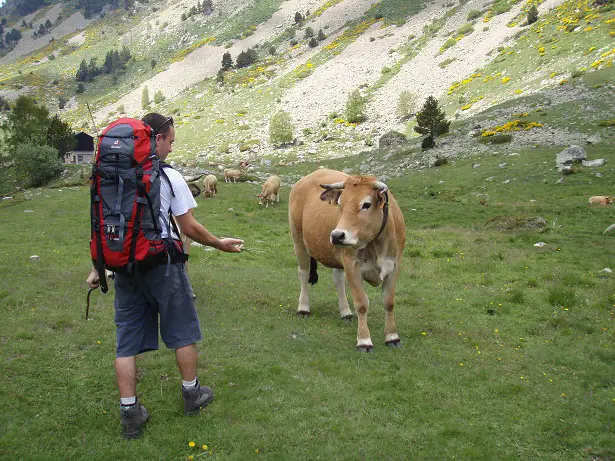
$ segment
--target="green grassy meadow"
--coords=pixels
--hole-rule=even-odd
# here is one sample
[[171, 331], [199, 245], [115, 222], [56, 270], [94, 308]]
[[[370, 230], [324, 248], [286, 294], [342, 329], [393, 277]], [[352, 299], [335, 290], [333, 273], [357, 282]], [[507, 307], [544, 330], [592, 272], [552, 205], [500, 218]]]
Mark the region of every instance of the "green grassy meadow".
[[[31, 190], [24, 197], [0, 204], [2, 239], [0, 265], [0, 373], [3, 383], [0, 393], [0, 458], [38, 460], [193, 459], [345, 459], [607, 460], [615, 458], [615, 346], [614, 341], [615, 283], [605, 267], [615, 269], [614, 233], [602, 234], [615, 220], [614, 207], [589, 207], [588, 196], [611, 194], [615, 155], [608, 147], [589, 147], [588, 157], [605, 157], [609, 164], [561, 178], [554, 168], [555, 148], [521, 150], [500, 169], [501, 156], [491, 155], [406, 174], [387, 182], [404, 212], [408, 232], [403, 267], [396, 291], [396, 320], [403, 347], [389, 350], [384, 344], [384, 321], [379, 289], [366, 286], [371, 302], [369, 324], [375, 349], [370, 355], [355, 351], [356, 321], [340, 321], [330, 269], [319, 266], [320, 282], [310, 289], [312, 316], [303, 320], [296, 317], [299, 282], [287, 221], [288, 186], [283, 189], [281, 202], [272, 208], [260, 208], [255, 197], [260, 187], [249, 183], [219, 184], [219, 195], [211, 201], [199, 197], [196, 218], [217, 235], [245, 238], [245, 252], [231, 255], [193, 247], [189, 268], [205, 340], [200, 346], [199, 379], [214, 388], [217, 400], [196, 418], [182, 417], [179, 377], [172, 352], [164, 348], [140, 356], [138, 394], [152, 416], [141, 439], [129, 442], [122, 440], [113, 365], [114, 352], [113, 289], [107, 294], [92, 292], [90, 320], [84, 321], [89, 263], [88, 189], [82, 186]], [[316, 170], [318, 163], [270, 170], [287, 179]], [[355, 169], [359, 159], [354, 157], [321, 162], [327, 167]], [[540, 229], [519, 227], [524, 218], [542, 217], [548, 225]], [[36, 253], [41, 261], [28, 261]]]

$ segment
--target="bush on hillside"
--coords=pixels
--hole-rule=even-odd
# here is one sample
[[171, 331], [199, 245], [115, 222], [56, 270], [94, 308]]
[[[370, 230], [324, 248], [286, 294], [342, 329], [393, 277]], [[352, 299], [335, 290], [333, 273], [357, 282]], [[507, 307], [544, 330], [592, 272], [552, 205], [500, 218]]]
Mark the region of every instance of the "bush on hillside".
[[534, 23], [538, 20], [539, 16], [539, 13], [537, 7], [533, 4], [529, 10], [528, 9], [527, 16], [527, 24], [529, 25]]
[[480, 141], [484, 143], [497, 144], [501, 144], [509, 142], [511, 142], [513, 138], [513, 134], [495, 134], [497, 135], [490, 136], [486, 136], [481, 138]]
[[58, 157], [58, 152], [55, 148], [45, 145], [38, 145], [34, 143], [25, 143], [17, 146], [14, 155], [16, 172], [18, 176], [27, 186], [36, 187], [42, 186], [48, 183], [49, 181], [58, 176], [62, 168], [61, 161]]
[[479, 10], [472, 10], [468, 13], [467, 18], [467, 20], [470, 21], [474, 20], [478, 18], [482, 15], [482, 12]]
[[270, 121], [269, 132], [270, 140], [271, 144], [278, 146], [292, 143], [294, 134], [290, 114], [284, 111], [279, 111], [271, 117]]
[[354, 89], [349, 95], [346, 107], [346, 117], [349, 122], [354, 123], [358, 123], [363, 122], [366, 118], [364, 111], [366, 102], [364, 98], [362, 97], [359, 89]]
[[409, 91], [404, 91], [400, 94], [397, 106], [397, 112], [402, 120], [406, 120], [412, 117], [414, 113], [416, 105], [416, 98], [415, 94]]
[[309, 38], [314, 37], [315, 34], [314, 31], [311, 27], [307, 27], [305, 30], [304, 34], [304, 38]]
[[150, 105], [151, 103], [149, 97], [149, 91], [147, 86], [144, 86], [142, 92], [142, 99], [141, 101], [142, 109], [147, 109]]
[[311, 37], [308, 43], [309, 47], [313, 48], [318, 46], [318, 41], [315, 37]]

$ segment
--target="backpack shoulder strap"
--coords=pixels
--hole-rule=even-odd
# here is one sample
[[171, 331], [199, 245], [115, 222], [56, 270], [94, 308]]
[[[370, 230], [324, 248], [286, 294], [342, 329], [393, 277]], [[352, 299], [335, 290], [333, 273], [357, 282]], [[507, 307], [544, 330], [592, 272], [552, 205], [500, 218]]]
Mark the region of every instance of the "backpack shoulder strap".
[[169, 186], [171, 191], [172, 197], [176, 197], [170, 180], [164, 170], [166, 168], [174, 169], [172, 168], [174, 167], [162, 161], [160, 162], [159, 163], [161, 176], [166, 180]]

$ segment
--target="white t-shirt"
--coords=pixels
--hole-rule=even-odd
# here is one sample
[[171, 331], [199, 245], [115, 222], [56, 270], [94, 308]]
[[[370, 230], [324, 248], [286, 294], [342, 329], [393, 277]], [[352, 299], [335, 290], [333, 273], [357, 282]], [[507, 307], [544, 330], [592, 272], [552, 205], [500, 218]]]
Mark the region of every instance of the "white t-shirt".
[[198, 206], [189, 188], [182, 175], [177, 171], [171, 168], [164, 168], [164, 172], [167, 176], [172, 186], [175, 196], [173, 197], [168, 183], [164, 177], [161, 177], [161, 183], [160, 198], [161, 202], [160, 211], [160, 221], [163, 238], [167, 237], [170, 228], [174, 239], [179, 239], [172, 230], [169, 220], [169, 206], [171, 209], [173, 216], [180, 216], [186, 213], [191, 209]]

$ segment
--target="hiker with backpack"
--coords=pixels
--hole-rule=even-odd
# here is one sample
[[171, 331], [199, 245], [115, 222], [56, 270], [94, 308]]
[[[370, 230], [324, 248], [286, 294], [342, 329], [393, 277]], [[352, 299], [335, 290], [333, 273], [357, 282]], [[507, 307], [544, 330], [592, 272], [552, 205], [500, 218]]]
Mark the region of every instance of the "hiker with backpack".
[[185, 415], [196, 414], [213, 400], [213, 392], [208, 386], [201, 386], [197, 376], [197, 344], [202, 338], [199, 321], [192, 296], [192, 291], [184, 266], [187, 256], [183, 252], [178, 230], [170, 216], [174, 216], [182, 232], [196, 242], [230, 253], [240, 252], [244, 241], [233, 238], [217, 238], [195, 219], [191, 210], [197, 205], [182, 175], [164, 163], [172, 148], [175, 138], [173, 118], [150, 112], [141, 120], [125, 118], [117, 120], [104, 130], [100, 136], [92, 177], [91, 196], [91, 211], [92, 231], [91, 249], [93, 268], [87, 280], [88, 287], [107, 290], [105, 277], [99, 277], [106, 268], [115, 271], [115, 317], [117, 344], [115, 364], [117, 383], [121, 400], [120, 417], [124, 438], [138, 438], [149, 415], [136, 396], [136, 354], [158, 349], [158, 318], [160, 318], [160, 334], [166, 346], [175, 350], [176, 359], [182, 379], [182, 395]]

